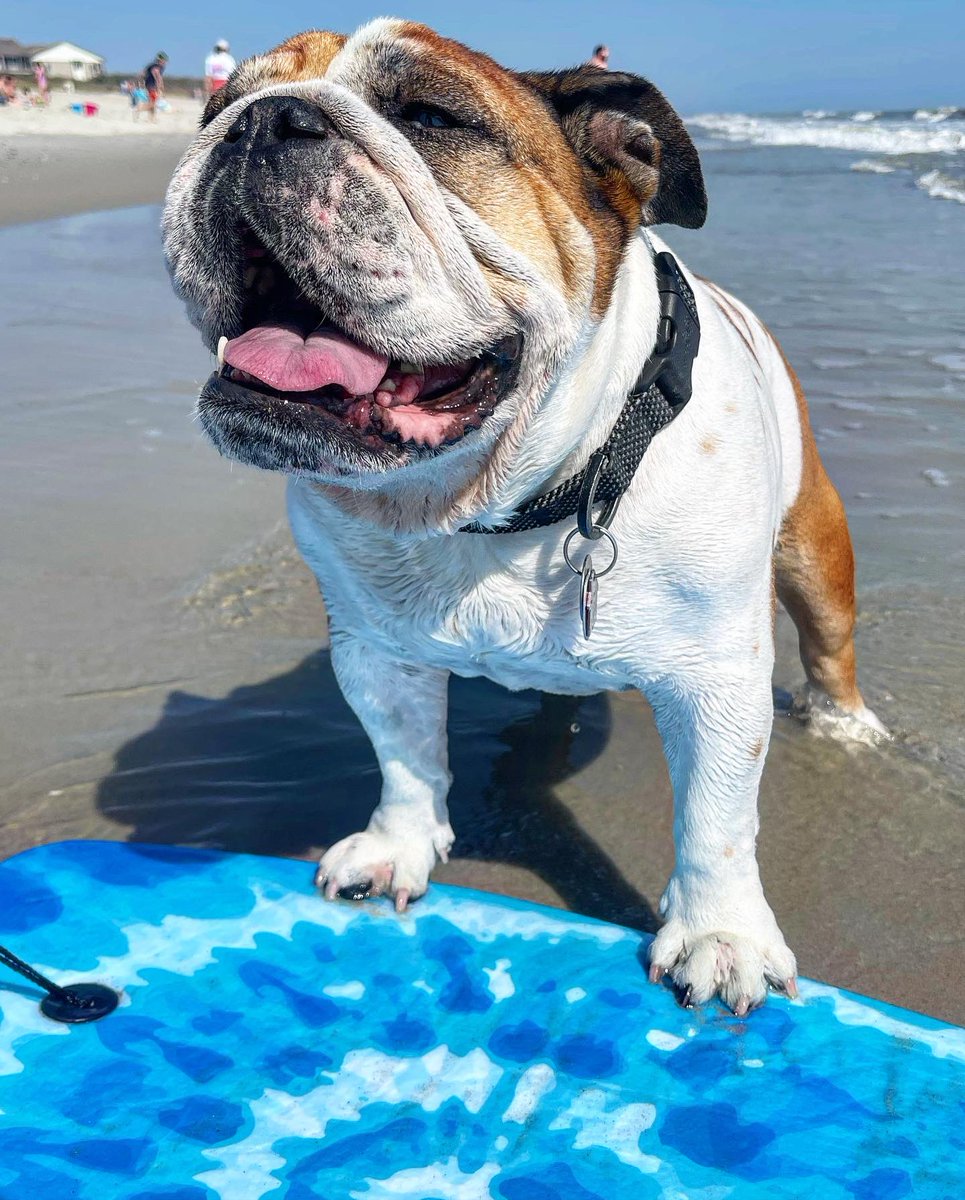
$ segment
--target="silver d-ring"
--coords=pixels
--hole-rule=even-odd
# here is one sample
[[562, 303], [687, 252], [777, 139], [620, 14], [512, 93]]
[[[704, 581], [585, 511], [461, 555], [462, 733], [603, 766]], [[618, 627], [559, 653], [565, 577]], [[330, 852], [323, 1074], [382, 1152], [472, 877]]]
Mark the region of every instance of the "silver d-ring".
[[[613, 555], [611, 561], [605, 569], [596, 572], [596, 578], [601, 578], [608, 574], [616, 565], [618, 557], [618, 546], [612, 535], [606, 530], [600, 530], [601, 538], [606, 540], [609, 544]], [[582, 574], [582, 563], [580, 567], [575, 566], [570, 557], [569, 548], [574, 537], [581, 536], [579, 529], [573, 529], [563, 543], [563, 556], [568, 567], [577, 575]]]

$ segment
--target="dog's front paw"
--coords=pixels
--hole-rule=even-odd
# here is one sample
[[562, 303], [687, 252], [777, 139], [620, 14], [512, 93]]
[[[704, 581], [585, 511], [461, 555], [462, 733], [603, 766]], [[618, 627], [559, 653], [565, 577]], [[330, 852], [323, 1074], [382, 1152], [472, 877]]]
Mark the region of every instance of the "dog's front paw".
[[401, 836], [371, 830], [355, 834], [333, 845], [320, 860], [314, 881], [327, 899], [334, 899], [338, 894], [347, 899], [362, 900], [370, 896], [389, 894], [394, 898], [396, 910], [402, 912], [410, 901], [424, 894], [427, 888], [430, 874], [438, 858], [445, 862], [453, 839], [451, 830], [448, 826], [435, 837], [420, 835]]
[[770, 986], [794, 998], [797, 994], [795, 958], [772, 919], [770, 928], [762, 934], [751, 929], [736, 933], [723, 930], [693, 930], [680, 921], [670, 920], [658, 933], [650, 949], [650, 980], [657, 983], [666, 973], [670, 975], [684, 1005], [706, 1003], [717, 995], [740, 1017], [764, 1003]]

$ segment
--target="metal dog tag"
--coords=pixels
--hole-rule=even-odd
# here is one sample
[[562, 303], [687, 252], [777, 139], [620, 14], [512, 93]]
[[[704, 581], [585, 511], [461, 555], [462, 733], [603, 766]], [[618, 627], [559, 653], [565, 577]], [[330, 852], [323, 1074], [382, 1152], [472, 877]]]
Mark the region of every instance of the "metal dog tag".
[[580, 601], [580, 615], [584, 637], [589, 640], [595, 623], [598, 585], [598, 577], [593, 567], [591, 555], [587, 554], [584, 558], [581, 574]]
[[611, 571], [616, 564], [618, 556], [617, 543], [607, 530], [601, 528], [596, 537], [587, 539], [599, 545], [602, 538], [607, 542], [612, 552], [610, 563], [600, 573], [594, 569], [591, 554], [586, 554], [583, 559], [582, 568], [577, 567], [570, 555], [570, 546], [574, 538], [583, 536], [578, 527], [568, 534], [563, 545], [563, 558], [568, 568], [580, 578], [580, 600], [579, 607], [581, 624], [584, 637], [589, 640], [594, 627], [598, 600], [598, 581]]

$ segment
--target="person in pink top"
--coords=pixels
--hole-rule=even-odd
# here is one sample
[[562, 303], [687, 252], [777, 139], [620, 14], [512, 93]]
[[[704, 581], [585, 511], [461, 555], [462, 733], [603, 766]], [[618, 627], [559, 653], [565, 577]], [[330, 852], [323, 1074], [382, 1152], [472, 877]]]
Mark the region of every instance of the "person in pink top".
[[36, 63], [33, 68], [36, 85], [43, 104], [48, 105], [50, 100], [49, 91], [49, 86], [45, 67], [40, 63]]

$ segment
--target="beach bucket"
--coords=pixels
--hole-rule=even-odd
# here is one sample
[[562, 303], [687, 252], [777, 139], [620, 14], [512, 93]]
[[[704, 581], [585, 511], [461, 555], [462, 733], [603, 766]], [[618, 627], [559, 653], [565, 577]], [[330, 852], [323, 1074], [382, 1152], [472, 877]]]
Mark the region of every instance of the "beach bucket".
[[77, 107], [82, 107], [84, 114], [89, 117], [96, 116], [99, 110], [98, 105], [91, 103], [84, 103], [83, 105]]
[[79, 114], [83, 113], [85, 106], [84, 104], [77, 102], [79, 103], [73, 103], [69, 106], [71, 112]]

